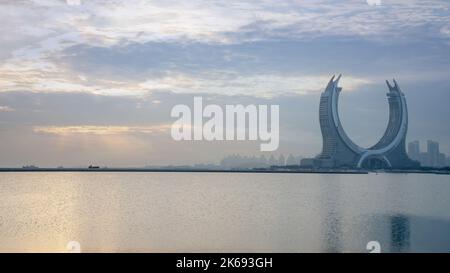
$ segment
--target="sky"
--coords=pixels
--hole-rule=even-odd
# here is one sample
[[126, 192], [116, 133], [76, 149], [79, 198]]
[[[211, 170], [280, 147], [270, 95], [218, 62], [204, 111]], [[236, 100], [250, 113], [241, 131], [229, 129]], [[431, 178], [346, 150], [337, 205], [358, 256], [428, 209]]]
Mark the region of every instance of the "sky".
[[[318, 115], [320, 95], [332, 75], [342, 73], [342, 89], [339, 109], [343, 125], [351, 138], [359, 145], [369, 147], [381, 137], [387, 124], [388, 112], [385, 80], [395, 78], [406, 96], [409, 113], [409, 128], [407, 141], [421, 140], [423, 150], [427, 139], [439, 140], [442, 151], [450, 155], [450, 76], [450, 1], [385, 0], [379, 1], [352, 0], [346, 1], [314, 0], [210, 1], [78, 0], [2, 0], [0, 7], [0, 166], [20, 166], [30, 164], [41, 166], [85, 166], [91, 164], [106, 166], [174, 165], [217, 162], [223, 157], [233, 153], [248, 155], [294, 154], [309, 157], [319, 153], [322, 145]], [[261, 153], [258, 141], [174, 141], [170, 134], [171, 124], [176, 120], [170, 116], [171, 109], [178, 104], [193, 105], [193, 96], [200, 96], [211, 104], [276, 104], [280, 106], [280, 143], [278, 151]]]

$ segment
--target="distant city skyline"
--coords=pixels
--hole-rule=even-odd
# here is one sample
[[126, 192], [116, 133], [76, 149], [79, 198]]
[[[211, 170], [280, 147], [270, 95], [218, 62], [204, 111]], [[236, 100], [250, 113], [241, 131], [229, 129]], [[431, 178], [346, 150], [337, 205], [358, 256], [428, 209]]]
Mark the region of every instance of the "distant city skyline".
[[416, 140], [408, 143], [408, 153], [411, 158], [420, 162], [422, 166], [427, 167], [443, 167], [450, 166], [450, 157], [444, 153], [440, 152], [439, 144], [440, 143], [432, 140], [427, 140], [426, 143], [427, 147], [426, 148], [426, 152], [421, 152], [420, 141]]
[[276, 155], [272, 154], [270, 156], [262, 155], [258, 157], [254, 155], [250, 156], [243, 155], [237, 154], [233, 154], [223, 158], [219, 163], [219, 166], [226, 168], [266, 168], [272, 166], [289, 166], [300, 165], [301, 159], [304, 157], [300, 156], [295, 156], [292, 154], [288, 154], [286, 157], [284, 154], [280, 154]]

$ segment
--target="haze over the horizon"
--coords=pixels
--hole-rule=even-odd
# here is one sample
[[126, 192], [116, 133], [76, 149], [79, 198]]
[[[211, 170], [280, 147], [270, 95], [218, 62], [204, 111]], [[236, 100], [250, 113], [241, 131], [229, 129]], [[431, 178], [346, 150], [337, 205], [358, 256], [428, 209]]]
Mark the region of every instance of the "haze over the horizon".
[[192, 105], [194, 95], [200, 95], [210, 104], [280, 104], [280, 147], [276, 154], [312, 156], [320, 152], [322, 142], [318, 117], [318, 105], [321, 93], [332, 74], [342, 73], [341, 117], [346, 130], [356, 143], [367, 147], [375, 143], [384, 132], [388, 116], [385, 80], [395, 77], [407, 98], [409, 114], [408, 140], [439, 140], [443, 152], [450, 154], [450, 127], [447, 120], [450, 115], [450, 2], [434, 0], [426, 1], [383, 0], [381, 5], [368, 5], [365, 0], [337, 1], [324, 0], [288, 1], [269, 0], [257, 1], [154, 1], [132, 0], [127, 1], [39, 0], [5, 0], [0, 3], [0, 151], [0, 166], [20, 166], [28, 164], [43, 166], [78, 166], [90, 164], [114, 166], [138, 166], [164, 164], [187, 164], [219, 161], [223, 156], [233, 153], [260, 155], [258, 142], [239, 141], [217, 142], [175, 142], [170, 135], [170, 127], [174, 119], [170, 117], [170, 108], [179, 103]]

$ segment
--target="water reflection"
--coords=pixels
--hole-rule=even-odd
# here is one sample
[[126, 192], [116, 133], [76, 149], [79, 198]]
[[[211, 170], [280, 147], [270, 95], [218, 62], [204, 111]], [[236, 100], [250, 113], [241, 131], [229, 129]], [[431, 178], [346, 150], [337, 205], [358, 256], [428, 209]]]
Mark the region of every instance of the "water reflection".
[[[414, 188], [408, 183], [401, 183], [408, 177], [395, 177], [395, 183], [378, 184], [374, 188], [354, 191], [355, 184], [348, 184], [345, 178], [336, 177], [332, 180], [319, 181], [320, 197], [320, 210], [321, 252], [368, 252], [366, 247], [369, 242], [376, 241], [380, 243], [382, 252], [400, 253], [405, 252], [450, 252], [450, 222], [448, 216], [440, 217], [429, 215], [422, 215], [418, 209], [414, 211], [410, 208], [419, 208], [416, 201], [408, 194]], [[427, 198], [425, 204], [433, 204], [437, 200]], [[420, 195], [414, 189], [414, 194]], [[379, 196], [373, 193], [379, 191]], [[298, 236], [306, 236], [302, 234]]]
[[450, 252], [450, 221], [443, 219], [416, 215], [396, 214], [391, 215], [373, 215], [356, 223], [360, 227], [365, 226], [366, 229], [363, 237], [357, 237], [358, 240], [364, 240], [364, 238], [379, 241], [383, 252], [391, 252], [395, 253], [406, 252]]
[[391, 252], [405, 252], [409, 250], [410, 246], [410, 223], [409, 218], [404, 215], [395, 215], [390, 217], [391, 239]]
[[341, 213], [340, 198], [341, 194], [340, 191], [340, 187], [335, 183], [327, 183], [322, 185], [321, 190], [322, 194], [323, 206], [321, 207], [325, 215], [321, 218], [322, 222], [321, 224], [323, 231], [323, 235], [322, 252], [342, 252], [342, 244], [343, 236], [341, 219], [342, 217]]

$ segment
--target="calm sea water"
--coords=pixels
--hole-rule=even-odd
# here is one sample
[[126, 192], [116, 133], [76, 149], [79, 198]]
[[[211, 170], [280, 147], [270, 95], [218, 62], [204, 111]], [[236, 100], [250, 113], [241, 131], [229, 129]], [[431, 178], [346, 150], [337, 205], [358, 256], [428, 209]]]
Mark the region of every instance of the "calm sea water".
[[229, 252], [367, 252], [366, 247], [369, 241], [378, 241], [382, 252], [450, 251], [450, 176], [415, 174], [390, 174], [348, 175], [318, 174], [159, 173], [0, 173], [0, 251], [41, 251], [64, 252], [69, 241], [79, 241], [82, 252], [198, 252], [202, 251]]

